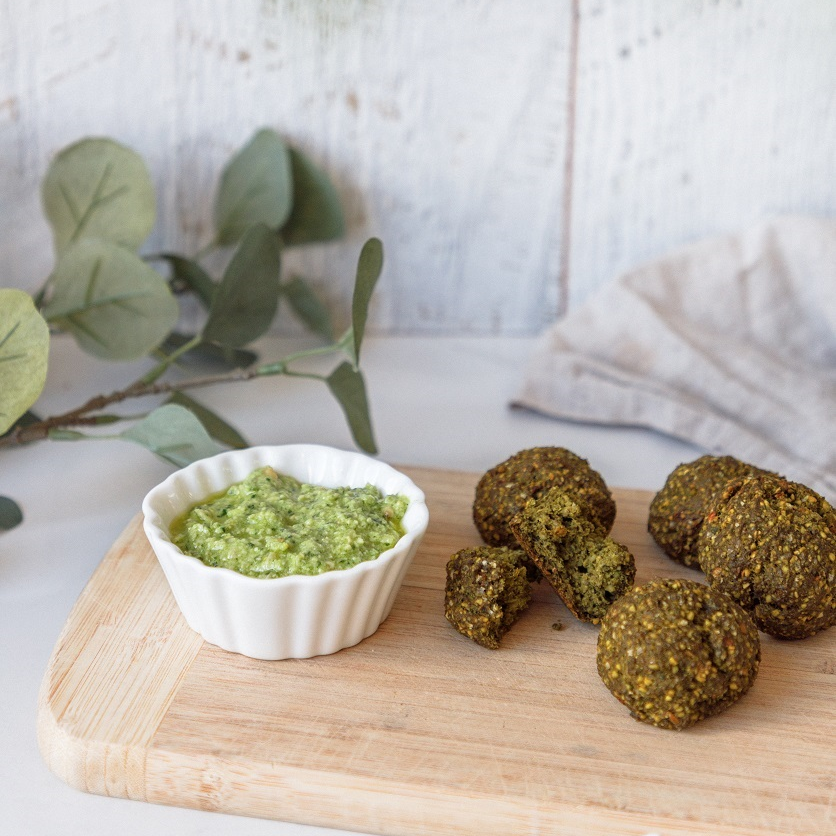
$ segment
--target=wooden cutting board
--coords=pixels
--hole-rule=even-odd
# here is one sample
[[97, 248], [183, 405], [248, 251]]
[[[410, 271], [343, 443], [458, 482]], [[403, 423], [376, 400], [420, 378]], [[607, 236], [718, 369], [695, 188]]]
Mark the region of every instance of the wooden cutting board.
[[[469, 515], [476, 475], [406, 468], [428, 496], [431, 524], [388, 619], [374, 636], [333, 656], [275, 662], [259, 662], [206, 645], [183, 621], [136, 518], [113, 546], [80, 597], [55, 648], [43, 681], [38, 717], [40, 747], [50, 768], [72, 786], [93, 793], [383, 834], [658, 834], [836, 834], [836, 629], [804, 641], [780, 642], [763, 636], [760, 675], [749, 693], [727, 712], [683, 732], [663, 731], [635, 722], [599, 681], [595, 663], [596, 627], [575, 621], [545, 583], [536, 586], [533, 605], [506, 637], [500, 650], [486, 650], [457, 633], [443, 618], [444, 564], [455, 550], [480, 542]], [[619, 515], [612, 535], [635, 552], [639, 584], [655, 576], [701, 577], [663, 556], [645, 532], [649, 493], [615, 489]]]

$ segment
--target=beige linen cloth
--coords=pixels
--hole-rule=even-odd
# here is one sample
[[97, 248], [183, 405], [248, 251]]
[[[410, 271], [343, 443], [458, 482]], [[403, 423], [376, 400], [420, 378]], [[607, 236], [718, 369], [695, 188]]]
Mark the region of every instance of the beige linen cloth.
[[624, 274], [549, 329], [539, 340], [515, 404], [557, 417], [609, 424], [646, 426], [689, 441], [712, 453], [732, 455], [805, 484], [836, 501], [836, 220], [790, 217], [771, 221], [743, 233], [704, 241]]

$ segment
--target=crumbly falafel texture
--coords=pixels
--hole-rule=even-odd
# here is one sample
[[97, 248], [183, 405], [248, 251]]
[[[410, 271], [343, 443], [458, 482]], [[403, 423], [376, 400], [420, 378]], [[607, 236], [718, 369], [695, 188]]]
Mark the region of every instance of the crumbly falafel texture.
[[606, 535], [602, 526], [562, 488], [556, 487], [528, 503], [510, 522], [510, 527], [517, 540], [572, 613], [582, 621], [598, 623], [614, 600], [631, 588], [635, 577], [635, 562], [629, 550]]
[[764, 475], [768, 472], [730, 456], [705, 455], [691, 462], [681, 464], [670, 473], [664, 485], [651, 501], [648, 520], [648, 530], [655, 541], [670, 558], [693, 568], [700, 568], [697, 553], [697, 539], [705, 516], [714, 500], [723, 490], [729, 481], [756, 475]]
[[637, 720], [663, 729], [680, 730], [727, 709], [749, 689], [757, 675], [760, 659], [760, 643], [757, 629], [751, 617], [728, 596], [703, 584], [683, 579], [656, 579], [632, 590], [614, 603], [603, 619], [597, 643], [597, 670], [604, 684]]
[[531, 590], [523, 560], [525, 554], [519, 549], [483, 546], [463, 549], [452, 556], [446, 566], [445, 617], [459, 632], [486, 648], [498, 650], [502, 638], [530, 604]]
[[516, 540], [509, 526], [510, 521], [530, 499], [538, 497], [554, 486], [561, 487], [579, 503], [587, 508], [590, 516], [608, 533], [615, 519], [616, 509], [611, 493], [600, 474], [593, 470], [587, 461], [567, 449], [559, 447], [537, 447], [520, 451], [483, 474], [476, 487], [473, 509], [474, 522], [484, 541], [489, 544], [516, 547]]
[[729, 595], [751, 614], [759, 629], [777, 638], [796, 639], [809, 637], [836, 624], [836, 510], [820, 495], [808, 487], [774, 476], [757, 476], [730, 483], [708, 512], [699, 536], [698, 549], [700, 564], [711, 586]]

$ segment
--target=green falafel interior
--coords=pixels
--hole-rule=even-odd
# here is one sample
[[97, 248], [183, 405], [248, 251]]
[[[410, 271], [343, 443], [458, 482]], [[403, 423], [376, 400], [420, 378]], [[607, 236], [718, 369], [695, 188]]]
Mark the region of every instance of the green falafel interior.
[[582, 621], [598, 623], [615, 600], [631, 588], [635, 577], [635, 562], [629, 550], [605, 534], [599, 523], [563, 489], [555, 487], [528, 503], [509, 523], [517, 540], [573, 614]]

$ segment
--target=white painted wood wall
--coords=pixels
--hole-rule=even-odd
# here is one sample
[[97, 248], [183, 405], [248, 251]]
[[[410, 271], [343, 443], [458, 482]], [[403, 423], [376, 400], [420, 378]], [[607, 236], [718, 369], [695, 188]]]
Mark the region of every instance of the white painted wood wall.
[[371, 326], [377, 332], [532, 335], [623, 269], [703, 236], [733, 230], [775, 213], [836, 214], [836, 3], [823, 0], [279, 0], [0, 0], [0, 286], [38, 287], [52, 265], [50, 238], [39, 206], [39, 183], [51, 157], [62, 147], [86, 135], [109, 135], [139, 150], [151, 167], [159, 191], [159, 221], [148, 247], [194, 252], [206, 241], [217, 174], [229, 155], [262, 125], [274, 126], [328, 169], [343, 197], [350, 225], [347, 240], [293, 257], [292, 266], [315, 279], [336, 307], [345, 308], [356, 256], [365, 237], [378, 234], [386, 246], [386, 270], [374, 304]]

